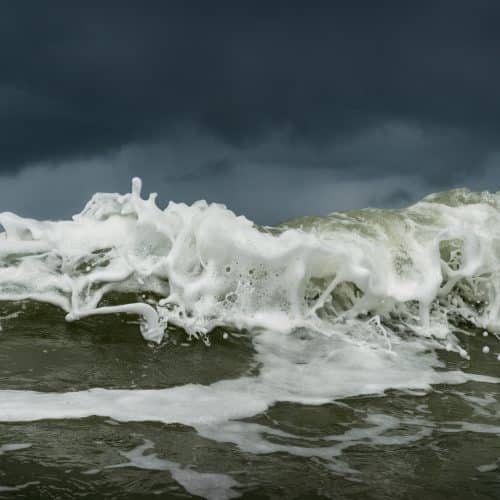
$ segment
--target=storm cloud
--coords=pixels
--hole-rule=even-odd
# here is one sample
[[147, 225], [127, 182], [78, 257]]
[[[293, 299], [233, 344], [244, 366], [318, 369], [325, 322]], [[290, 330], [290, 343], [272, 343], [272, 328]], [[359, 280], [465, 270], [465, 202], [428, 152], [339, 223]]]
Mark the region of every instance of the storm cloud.
[[498, 190], [500, 173], [496, 174], [500, 138], [500, 30], [500, 6], [494, 2], [313, 2], [55, 2], [4, 2], [0, 7], [0, 208], [49, 217], [77, 210], [93, 190], [126, 190], [130, 175], [139, 175], [165, 198], [188, 202], [200, 198], [223, 202], [257, 220], [272, 222], [302, 213], [320, 213], [367, 204], [394, 206], [409, 203], [428, 191], [467, 185], [476, 189]]

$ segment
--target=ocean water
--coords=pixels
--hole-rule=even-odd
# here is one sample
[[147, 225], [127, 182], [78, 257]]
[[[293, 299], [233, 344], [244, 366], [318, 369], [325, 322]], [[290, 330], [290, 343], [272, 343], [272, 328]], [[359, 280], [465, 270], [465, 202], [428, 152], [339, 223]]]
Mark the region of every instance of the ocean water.
[[1, 212], [0, 258], [0, 498], [375, 498], [499, 498], [500, 484], [500, 194], [476, 193], [463, 189], [432, 195], [405, 210], [362, 210], [294, 220], [277, 227], [259, 227], [221, 205], [207, 203], [156, 205], [154, 195], [142, 199], [140, 180], [134, 179], [131, 194], [96, 193], [81, 213], [68, 221], [39, 221]]

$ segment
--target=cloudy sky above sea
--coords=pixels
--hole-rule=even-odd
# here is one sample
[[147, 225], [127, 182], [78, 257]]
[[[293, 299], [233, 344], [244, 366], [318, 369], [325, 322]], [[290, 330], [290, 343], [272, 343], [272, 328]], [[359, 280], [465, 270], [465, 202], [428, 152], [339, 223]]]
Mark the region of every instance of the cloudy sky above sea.
[[38, 218], [65, 218], [79, 211], [95, 191], [128, 192], [132, 176], [142, 176], [145, 192], [158, 191], [161, 205], [171, 200], [191, 203], [199, 198], [222, 203], [260, 223], [274, 223], [297, 216], [365, 206], [405, 207], [428, 193], [463, 186], [476, 190], [500, 190], [500, 4], [492, 1], [277, 1], [179, 1], [35, 2], [20, 0], [0, 4], [0, 209]]

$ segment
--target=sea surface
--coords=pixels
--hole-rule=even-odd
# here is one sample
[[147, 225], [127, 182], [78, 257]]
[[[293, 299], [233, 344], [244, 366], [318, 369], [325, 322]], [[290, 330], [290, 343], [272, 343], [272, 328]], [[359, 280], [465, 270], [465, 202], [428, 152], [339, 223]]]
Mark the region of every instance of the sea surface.
[[39, 221], [1, 212], [0, 255], [0, 498], [183, 498], [488, 499], [500, 498], [500, 194], [475, 193], [462, 189], [432, 195], [404, 210], [361, 210], [293, 220], [276, 227], [260, 227], [220, 205], [198, 202], [193, 205], [171, 203], [165, 208], [156, 207], [155, 197], [141, 198], [141, 181], [134, 179], [131, 194], [96, 193], [81, 213], [68, 221]]

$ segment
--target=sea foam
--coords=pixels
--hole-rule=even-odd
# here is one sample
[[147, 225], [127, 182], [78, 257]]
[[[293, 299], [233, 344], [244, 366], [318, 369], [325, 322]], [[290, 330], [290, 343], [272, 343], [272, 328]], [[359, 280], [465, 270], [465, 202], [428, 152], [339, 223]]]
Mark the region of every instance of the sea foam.
[[[183, 328], [190, 336], [205, 338], [217, 326], [242, 330], [266, 329], [283, 332], [304, 329], [326, 335], [340, 335], [358, 342], [374, 336], [390, 350], [395, 334], [430, 338], [465, 355], [451, 330], [465, 324], [497, 333], [500, 327], [500, 195], [459, 190], [431, 196], [405, 210], [364, 210], [300, 219], [274, 228], [260, 227], [220, 205], [199, 201], [190, 206], [171, 202], [163, 211], [155, 203], [156, 193], [141, 199], [141, 180], [134, 178], [132, 192], [126, 195], [95, 193], [82, 212], [69, 221], [39, 221], [4, 212], [0, 216], [4, 232], [0, 234], [0, 301], [34, 300], [55, 304], [66, 311], [68, 322], [94, 314], [129, 313], [142, 316], [142, 334], [148, 341], [161, 342], [168, 324]], [[133, 294], [137, 299], [132, 303], [105, 304], [105, 299], [114, 293]]]

